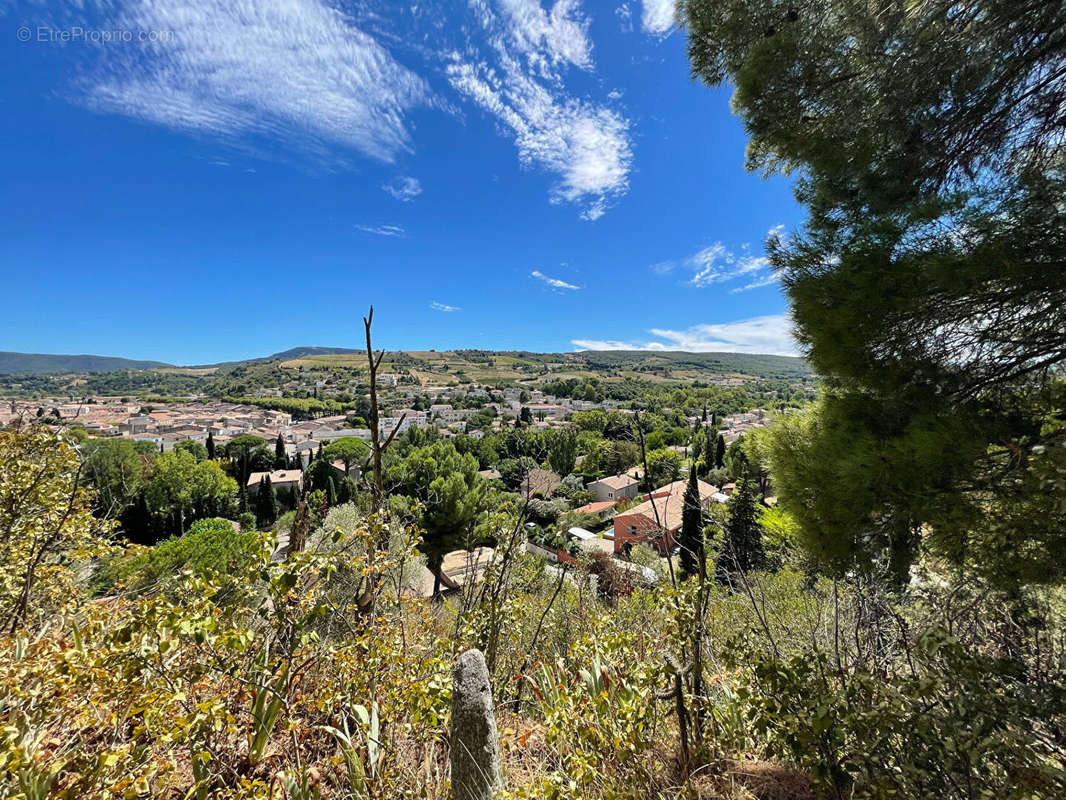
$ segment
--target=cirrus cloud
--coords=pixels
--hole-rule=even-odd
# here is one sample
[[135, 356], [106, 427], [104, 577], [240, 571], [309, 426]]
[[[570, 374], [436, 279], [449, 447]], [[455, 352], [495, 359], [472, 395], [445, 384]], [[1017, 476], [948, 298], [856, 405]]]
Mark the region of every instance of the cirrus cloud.
[[355, 226], [358, 230], [375, 235], [387, 237], [403, 237], [406, 232], [404, 228], [398, 225], [387, 224], [375, 225], [370, 225], [356, 224]]
[[[746, 283], [729, 290], [734, 293], [775, 284], [779, 277], [773, 269], [768, 257], [764, 255], [753, 255], [751, 244], [743, 243], [736, 252], [719, 240], [682, 259], [663, 261], [652, 264], [650, 268], [656, 275], [667, 275], [680, 266], [691, 270], [691, 277], [685, 282], [700, 289], [746, 277]], [[767, 244], [787, 241], [788, 236], [782, 224], [771, 227], [767, 234]]]
[[103, 65], [85, 79], [84, 103], [95, 110], [116, 113], [183, 131], [227, 137], [260, 137], [311, 157], [337, 159], [336, 148], [353, 150], [377, 161], [391, 162], [399, 152], [412, 149], [405, 113], [430, 101], [430, 91], [423, 79], [400, 64], [376, 39], [356, 26], [348, 15], [322, 0], [262, 0], [240, 3], [215, 0], [143, 0], [124, 4], [113, 23], [117, 29], [167, 31], [173, 34], [138, 46], [105, 49]]
[[534, 0], [499, 0], [500, 13], [495, 13], [487, 2], [474, 5], [490, 46], [482, 49], [471, 43], [463, 50], [450, 52], [446, 71], [450, 84], [458, 92], [493, 116], [514, 140], [522, 166], [543, 169], [557, 178], [548, 195], [551, 202], [578, 205], [582, 219], [597, 220], [628, 190], [632, 157], [628, 120], [613, 109], [568, 94], [563, 79], [565, 70], [572, 67], [584, 71], [592, 70], [591, 43], [588, 37], [588, 21], [581, 13], [576, 0], [558, 0], [549, 13]]
[[550, 287], [557, 289], [572, 290], [578, 290], [582, 287], [567, 282], [560, 279], [550, 277], [546, 275], [538, 270], [534, 270], [529, 274], [533, 277], [541, 281]]
[[403, 202], [409, 202], [415, 199], [422, 191], [422, 186], [418, 179], [408, 176], [399, 176], [392, 181], [381, 186], [382, 190], [389, 194], [394, 198]]

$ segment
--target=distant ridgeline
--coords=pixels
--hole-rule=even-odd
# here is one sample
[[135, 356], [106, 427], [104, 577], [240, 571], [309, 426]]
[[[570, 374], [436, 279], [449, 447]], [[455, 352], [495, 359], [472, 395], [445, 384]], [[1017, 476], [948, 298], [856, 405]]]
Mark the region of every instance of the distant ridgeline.
[[163, 362], [134, 360], [124, 358], [92, 355], [72, 355], [32, 354], [0, 351], [0, 374], [52, 374], [75, 373], [104, 373], [127, 369], [147, 370], [172, 366]]
[[[352, 348], [298, 347], [266, 357], [200, 366], [176, 366], [156, 361], [142, 361], [103, 356], [0, 353], [0, 394], [15, 396], [159, 395], [174, 396], [203, 395], [220, 398], [303, 398], [343, 404], [366, 392], [366, 352]], [[542, 386], [560, 396], [575, 396], [573, 389], [628, 400], [652, 386], [667, 384], [736, 385], [750, 379], [803, 383], [814, 378], [808, 363], [800, 358], [775, 355], [646, 351], [589, 351], [550, 354], [519, 351], [462, 350], [455, 351], [386, 351], [381, 372], [393, 374], [400, 384], [430, 386], [461, 385], [473, 382], [500, 387], [520, 382]]]

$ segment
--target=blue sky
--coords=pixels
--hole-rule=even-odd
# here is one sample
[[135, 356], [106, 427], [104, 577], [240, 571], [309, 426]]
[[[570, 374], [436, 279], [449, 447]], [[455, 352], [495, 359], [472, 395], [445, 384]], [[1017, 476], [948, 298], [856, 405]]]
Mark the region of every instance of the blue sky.
[[773, 228], [787, 233], [803, 221], [788, 182], [744, 171], [744, 131], [729, 109], [729, 89], [711, 90], [689, 79], [684, 33], [674, 26], [670, 2], [631, 0], [613, 3], [519, 0], [399, 4], [285, 0], [156, 0], [68, 3], [0, 2], [0, 213], [0, 262], [8, 291], [0, 326], [0, 350], [101, 354], [200, 363], [257, 356], [299, 345], [360, 346], [362, 313], [374, 302], [376, 343], [390, 349], [471, 348], [553, 351], [611, 347], [791, 353], [786, 302], [764, 260], [764, 241]]

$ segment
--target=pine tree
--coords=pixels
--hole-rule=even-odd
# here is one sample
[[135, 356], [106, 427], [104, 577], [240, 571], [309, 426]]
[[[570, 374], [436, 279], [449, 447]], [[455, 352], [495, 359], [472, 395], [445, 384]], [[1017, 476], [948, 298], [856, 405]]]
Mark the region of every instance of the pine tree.
[[682, 573], [685, 577], [699, 574], [704, 561], [703, 512], [695, 466], [692, 466], [683, 502], [682, 525], [678, 542], [680, 549], [680, 565]]
[[209, 431], [206, 443], [206, 447], [208, 455], [208, 459], [214, 461], [216, 456], [215, 443], [213, 436], [213, 432]]
[[288, 460], [284, 440], [281, 433], [279, 431], [275, 445], [275, 469], [283, 469], [287, 466]]
[[756, 486], [752, 480], [744, 477], [738, 483], [730, 502], [730, 511], [723, 542], [716, 564], [716, 578], [721, 582], [730, 586], [738, 586], [740, 575], [763, 567], [765, 563], [765, 552], [763, 546], [761, 529], [757, 520]]

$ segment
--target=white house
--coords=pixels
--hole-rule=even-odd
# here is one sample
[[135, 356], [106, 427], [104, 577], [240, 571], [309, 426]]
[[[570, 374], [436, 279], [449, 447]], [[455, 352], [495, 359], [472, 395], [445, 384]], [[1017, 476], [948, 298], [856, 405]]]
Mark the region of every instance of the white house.
[[614, 501], [626, 498], [636, 498], [638, 491], [638, 481], [629, 475], [618, 475], [608, 477], [589, 483], [587, 488], [593, 495], [595, 501]]

